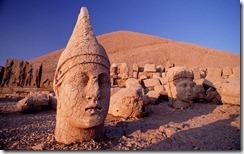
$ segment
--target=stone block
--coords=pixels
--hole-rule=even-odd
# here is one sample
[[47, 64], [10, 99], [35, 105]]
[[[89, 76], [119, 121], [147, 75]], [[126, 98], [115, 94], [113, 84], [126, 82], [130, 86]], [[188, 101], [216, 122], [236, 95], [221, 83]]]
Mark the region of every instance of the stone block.
[[117, 70], [118, 74], [123, 74], [124, 73], [128, 74], [129, 73], [129, 69], [126, 63], [117, 63]]
[[141, 86], [138, 80], [133, 78], [129, 78], [129, 79], [125, 81], [125, 86], [128, 88], [135, 88], [136, 87], [141, 88]]
[[166, 88], [162, 85], [158, 85], [154, 87], [154, 91], [160, 95], [167, 95], [167, 93]]
[[152, 78], [155, 78], [160, 79], [161, 77], [161, 73], [157, 72], [155, 73], [153, 73]]
[[157, 98], [161, 95], [157, 94], [159, 93], [157, 92], [153, 90], [151, 91], [150, 91], [146, 94], [148, 99], [148, 103], [146, 104], [155, 105], [157, 100], [159, 99]]
[[138, 79], [138, 72], [133, 72], [132, 77], [136, 79]]
[[119, 73], [117, 77], [121, 79], [125, 79], [129, 78], [129, 73], [120, 73], [120, 75]]
[[111, 86], [110, 92], [111, 90], [110, 95], [111, 96], [112, 96], [124, 87], [117, 86], [113, 86], [112, 88]]
[[222, 72], [222, 76], [227, 77], [228, 77], [233, 74], [232, 69], [230, 67], [226, 67], [224, 68], [223, 68]]
[[145, 64], [144, 68], [144, 72], [148, 72], [152, 73], [156, 72], [156, 65], [154, 64]]
[[162, 85], [167, 85], [168, 81], [168, 78], [167, 77], [166, 77], [159, 78], [160, 81]]
[[202, 84], [207, 87], [211, 87], [216, 88], [218, 87], [219, 83], [224, 83], [225, 82], [224, 78], [223, 78], [219, 76], [213, 77], [215, 76], [209, 76], [211, 77], [207, 76], [204, 80]]
[[133, 64], [132, 69], [133, 67], [133, 72], [138, 72], [139, 70], [139, 68], [137, 64]]
[[138, 78], [139, 80], [143, 80], [148, 78], [145, 74], [144, 72], [139, 72], [138, 74]]
[[125, 83], [126, 79], [115, 79], [114, 81], [114, 85], [123, 86], [125, 86]]
[[207, 73], [206, 71], [207, 77], [220, 77], [221, 76], [222, 68], [218, 68], [210, 67], [211, 68], [207, 68]]
[[194, 75], [194, 79], [196, 79], [196, 80], [201, 78], [201, 72], [199, 68], [200, 67], [194, 67], [193, 66], [192, 71]]
[[143, 83], [144, 87], [149, 88], [153, 88], [158, 85], [160, 85], [160, 83], [159, 79], [155, 78], [153, 79], [147, 79], [143, 80]]

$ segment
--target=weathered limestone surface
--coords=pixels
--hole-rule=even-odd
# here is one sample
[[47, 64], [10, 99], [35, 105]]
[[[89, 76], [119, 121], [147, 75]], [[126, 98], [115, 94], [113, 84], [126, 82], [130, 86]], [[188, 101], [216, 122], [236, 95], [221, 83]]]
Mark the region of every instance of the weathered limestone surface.
[[205, 103], [205, 99], [206, 95], [204, 87], [202, 84], [198, 84], [196, 85], [195, 85], [193, 90], [194, 92], [194, 100], [196, 100], [196, 102], [200, 102]]
[[57, 99], [55, 95], [55, 93], [50, 93], [49, 96], [49, 103], [51, 108], [55, 110], [57, 109]]
[[157, 100], [159, 99], [157, 98], [161, 95], [159, 93], [153, 90], [149, 91], [146, 95], [146, 99], [147, 98], [146, 100], [145, 97], [143, 101], [144, 105], [150, 105], [148, 104], [152, 105], [155, 105]]
[[141, 115], [143, 103], [142, 98], [142, 88], [140, 87], [130, 87], [128, 88], [123, 88], [113, 95], [111, 96], [110, 100], [110, 104], [108, 113], [113, 115], [116, 116], [125, 117], [123, 118], [136, 117]]
[[2, 87], [40, 87], [42, 72], [42, 64], [38, 65], [32, 65], [25, 61], [20, 60], [16, 59], [7, 59], [5, 67], [4, 73], [1, 84]]
[[206, 95], [205, 100], [208, 102], [210, 102], [214, 104], [221, 104], [222, 102], [221, 101], [221, 97], [219, 93], [217, 92], [219, 91], [215, 91], [217, 90], [212, 87], [209, 87], [206, 92]]
[[136, 79], [138, 79], [138, 72], [133, 72], [132, 77]]
[[152, 73], [156, 72], [156, 65], [154, 64], [145, 64], [144, 68], [144, 72]]
[[18, 102], [16, 106], [17, 106], [18, 111], [25, 113], [29, 113], [41, 111], [41, 109], [46, 107], [47, 109], [49, 105], [49, 96], [46, 94], [34, 94], [29, 96], [28, 96], [23, 99], [19, 101]]
[[227, 104], [240, 105], [240, 84], [232, 83], [222, 83], [218, 85], [217, 84], [216, 88], [221, 97], [221, 100], [223, 104]]
[[124, 82], [129, 78], [129, 69], [126, 63], [113, 63], [110, 68], [110, 76], [112, 79], [111, 78], [111, 82], [112, 80], [111, 85], [115, 85], [124, 86]]
[[133, 78], [129, 78], [129, 79], [125, 81], [125, 84], [126, 88], [132, 88], [136, 87], [141, 88], [141, 86], [138, 80]]
[[111, 86], [111, 91], [110, 89], [111, 93], [110, 91], [110, 96], [112, 96], [120, 90], [124, 88], [125, 87], [115, 86]]
[[66, 144], [74, 142], [81, 142], [104, 137], [104, 121], [107, 115], [110, 101], [110, 62], [106, 52], [102, 45], [99, 44], [93, 32], [87, 8], [82, 7], [72, 34], [66, 47], [60, 56], [54, 78], [53, 85], [54, 91], [58, 101], [55, 132], [55, 137], [56, 141]]
[[160, 73], [158, 72], [155, 73], [154, 72], [152, 78], [155, 78], [160, 79], [162, 77]]
[[194, 80], [194, 75], [192, 71], [188, 68], [183, 66], [184, 67], [176, 67], [170, 68], [168, 72], [167, 71], [168, 79], [168, 95], [170, 103], [171, 106], [175, 108], [185, 108], [190, 106], [194, 98], [193, 87], [194, 87], [193, 78]]
[[[240, 105], [240, 83], [238, 79], [233, 78], [229, 78], [225, 79], [221, 77], [212, 78], [210, 79], [207, 78], [203, 81], [203, 85], [206, 87], [211, 87], [217, 90], [213, 90], [218, 94], [220, 98], [217, 98], [218, 101], [223, 103], [226, 104]], [[208, 98], [214, 98], [211, 96], [205, 96], [207, 97], [206, 99], [207, 101], [211, 100]], [[217, 102], [216, 100], [215, 102]], [[212, 81], [209, 81], [210, 80]]]
[[154, 88], [155, 86], [160, 85], [160, 83], [159, 79], [155, 78], [151, 79], [147, 79], [143, 80], [144, 86], [147, 88]]
[[154, 91], [158, 93], [160, 95], [168, 95], [166, 88], [162, 85], [158, 85], [154, 87]]
[[133, 72], [139, 72], [139, 68], [137, 64], [133, 64], [132, 68]]

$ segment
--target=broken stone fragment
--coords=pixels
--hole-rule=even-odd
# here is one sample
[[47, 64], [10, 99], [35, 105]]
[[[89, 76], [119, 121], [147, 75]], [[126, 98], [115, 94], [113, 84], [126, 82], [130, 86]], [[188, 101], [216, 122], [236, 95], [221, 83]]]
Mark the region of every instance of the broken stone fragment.
[[146, 94], [147, 98], [148, 103], [147, 101], [146, 104], [144, 101], [144, 105], [145, 104], [155, 105], [157, 101], [159, 96], [160, 96], [159, 93], [153, 90], [151, 91], [150, 91]]
[[50, 93], [49, 96], [49, 101], [50, 99], [49, 103], [51, 108], [55, 110], [57, 109], [57, 101], [56, 97], [54, 93]]
[[18, 111], [25, 113], [33, 113], [41, 111], [41, 109], [45, 108], [49, 108], [49, 98], [47, 94], [36, 94], [28, 96], [23, 99], [19, 101], [18, 102], [16, 106], [17, 106]]
[[133, 72], [138, 72], [139, 70], [139, 68], [137, 64], [133, 64], [132, 69], [133, 67]]
[[151, 79], [147, 79], [143, 80], [143, 85], [144, 83], [145, 88], [152, 88], [152, 89], [156, 86], [160, 85], [160, 82], [158, 78], [155, 78]]
[[209, 87], [206, 92], [206, 96], [205, 99], [206, 101], [211, 103], [214, 104], [221, 104], [222, 103], [220, 94], [216, 91], [217, 90], [211, 87]]
[[137, 117], [141, 115], [143, 102], [142, 101], [142, 88], [137, 86], [135, 87], [123, 88], [118, 91], [118, 92], [111, 96], [110, 101], [109, 109], [108, 113], [113, 115], [116, 116], [125, 117], [123, 118]]
[[153, 73], [157, 72], [156, 71], [156, 65], [154, 64], [145, 64], [144, 68], [144, 72]]
[[167, 95], [167, 91], [165, 87], [162, 85], [158, 85], [154, 87], [154, 91], [160, 95]]
[[128, 88], [132, 88], [136, 87], [141, 88], [141, 86], [138, 80], [133, 78], [130, 78], [125, 81], [125, 86]]

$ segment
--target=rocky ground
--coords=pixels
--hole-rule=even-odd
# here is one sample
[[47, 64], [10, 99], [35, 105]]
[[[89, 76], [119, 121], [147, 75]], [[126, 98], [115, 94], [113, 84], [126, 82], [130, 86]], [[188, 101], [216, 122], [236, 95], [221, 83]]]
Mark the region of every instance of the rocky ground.
[[181, 150], [240, 150], [241, 147], [240, 142], [240, 106], [202, 104], [198, 103], [185, 110], [175, 109], [168, 107], [168, 102], [162, 102], [157, 105], [152, 105], [147, 107], [149, 114], [144, 117], [131, 119], [125, 119], [108, 115], [105, 124], [106, 129], [104, 138], [98, 141], [93, 141], [82, 143], [75, 143], [67, 145], [57, 143], [54, 138], [55, 120], [56, 114], [54, 110], [43, 111], [35, 114], [23, 114], [17, 111], [16, 105], [17, 101], [8, 101], [0, 100], [0, 149], [9, 150], [154, 150], [174, 151]]

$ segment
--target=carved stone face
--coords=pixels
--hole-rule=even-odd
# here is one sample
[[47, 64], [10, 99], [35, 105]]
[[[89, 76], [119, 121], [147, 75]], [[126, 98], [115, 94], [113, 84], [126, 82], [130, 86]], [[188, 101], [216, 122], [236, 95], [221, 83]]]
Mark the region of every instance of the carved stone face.
[[89, 64], [84, 64], [73, 68], [66, 73], [63, 80], [61, 84], [58, 88], [58, 99], [60, 104], [60, 108], [67, 117], [67, 121], [74, 126], [83, 129], [89, 128], [103, 124], [108, 112], [109, 103], [110, 95], [110, 82], [109, 71], [101, 65], [91, 63]]
[[186, 78], [187, 79], [182, 79], [179, 81], [175, 82], [176, 90], [177, 94], [176, 95], [176, 99], [180, 101], [187, 102], [193, 101], [192, 100], [194, 96], [193, 96], [194, 94], [193, 93], [194, 81], [193, 83], [192, 79]]

